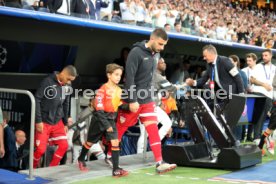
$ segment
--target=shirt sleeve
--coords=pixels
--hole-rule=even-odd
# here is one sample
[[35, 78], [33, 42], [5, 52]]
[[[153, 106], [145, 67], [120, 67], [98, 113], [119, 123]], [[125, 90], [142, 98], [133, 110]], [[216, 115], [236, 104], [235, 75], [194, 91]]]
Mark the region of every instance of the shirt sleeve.
[[1, 106], [0, 109], [0, 124], [3, 124], [3, 116]]
[[127, 59], [126, 66], [126, 77], [125, 88], [128, 92], [128, 99], [130, 103], [137, 102], [136, 85], [135, 81], [136, 73], [138, 69], [140, 61], [139, 63], [140, 56], [138, 54], [136, 49], [134, 48], [129, 54]]

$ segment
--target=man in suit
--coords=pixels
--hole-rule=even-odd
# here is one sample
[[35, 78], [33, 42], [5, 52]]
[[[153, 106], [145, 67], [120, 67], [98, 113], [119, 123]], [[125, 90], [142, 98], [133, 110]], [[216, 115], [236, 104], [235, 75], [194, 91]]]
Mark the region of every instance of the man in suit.
[[96, 20], [100, 20], [100, 11], [101, 7], [107, 7], [108, 5], [108, 3], [102, 0], [72, 0], [70, 9], [72, 14], [79, 17], [88, 18]]
[[15, 172], [19, 170], [19, 159], [18, 161], [19, 147], [21, 146], [25, 143], [26, 139], [26, 137], [25, 132], [24, 132], [21, 130], [17, 130], [15, 134], [11, 127], [8, 124], [9, 120], [9, 116], [8, 112], [3, 112], [3, 120], [4, 134], [5, 148], [6, 152], [5, 156], [1, 159], [0, 160], [0, 168], [3, 168], [11, 171], [15, 171]]
[[[218, 56], [216, 48], [212, 45], [207, 45], [203, 47], [203, 56], [207, 63], [207, 70], [203, 76], [200, 79], [196, 80], [189, 78], [186, 80], [186, 84], [190, 86], [201, 87], [203, 87], [208, 80], [210, 80], [209, 82], [209, 86], [210, 88], [215, 90], [216, 91], [221, 89], [222, 90], [228, 95], [231, 93], [236, 94], [244, 93], [244, 89], [241, 77], [237, 69], [232, 63], [229, 58], [222, 56]], [[220, 100], [219, 97], [218, 100]]]

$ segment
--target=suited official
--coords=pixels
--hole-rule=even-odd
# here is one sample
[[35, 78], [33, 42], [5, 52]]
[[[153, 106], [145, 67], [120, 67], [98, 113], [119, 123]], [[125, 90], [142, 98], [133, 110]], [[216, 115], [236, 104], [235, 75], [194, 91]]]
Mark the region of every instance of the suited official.
[[244, 89], [241, 77], [237, 69], [231, 62], [229, 58], [222, 56], [218, 56], [216, 48], [212, 45], [207, 45], [203, 47], [203, 54], [204, 60], [208, 63], [207, 70], [203, 76], [200, 79], [196, 80], [190, 79], [190, 78], [186, 80], [186, 84], [192, 86], [199, 87], [203, 87], [208, 80], [210, 79], [209, 85], [211, 86], [213, 81], [215, 91], [222, 89], [226, 91], [229, 96], [230, 93], [237, 94], [244, 93]]

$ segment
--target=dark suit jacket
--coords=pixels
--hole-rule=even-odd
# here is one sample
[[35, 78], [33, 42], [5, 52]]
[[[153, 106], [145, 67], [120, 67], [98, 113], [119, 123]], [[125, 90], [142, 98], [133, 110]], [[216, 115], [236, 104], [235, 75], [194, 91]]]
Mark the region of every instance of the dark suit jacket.
[[4, 139], [5, 155], [1, 160], [0, 158], [0, 168], [3, 168], [14, 171], [17, 171], [18, 166], [17, 155], [16, 140], [15, 135], [11, 127], [7, 126], [4, 129]]
[[47, 0], [47, 4], [49, 9], [51, 13], [56, 13], [57, 11], [61, 6], [63, 2], [63, 0]]
[[[229, 58], [222, 56], [218, 56], [217, 59], [216, 64], [219, 80], [222, 87], [228, 94], [231, 93], [236, 94], [245, 92], [244, 91], [243, 83], [239, 72], [237, 75], [233, 76], [229, 73], [230, 70], [234, 68], [234, 66], [231, 62]], [[203, 87], [204, 84], [211, 78], [212, 74], [212, 68], [210, 64], [208, 64], [207, 69], [207, 70], [203, 76], [199, 79], [197, 81], [197, 87]], [[218, 86], [215, 82], [215, 89], [218, 89]], [[232, 86], [232, 89], [229, 87]]]
[[86, 10], [88, 6], [86, 2], [86, 0], [72, 0], [71, 4], [71, 8], [70, 9], [72, 14], [79, 17], [87, 17], [88, 19], [89, 15], [91, 19], [95, 19], [96, 17], [96, 12], [99, 11], [100, 11], [101, 7], [106, 7], [109, 5], [101, 0], [96, 0], [96, 7], [92, 6], [93, 7], [89, 7], [90, 13], [90, 15], [88, 14]]

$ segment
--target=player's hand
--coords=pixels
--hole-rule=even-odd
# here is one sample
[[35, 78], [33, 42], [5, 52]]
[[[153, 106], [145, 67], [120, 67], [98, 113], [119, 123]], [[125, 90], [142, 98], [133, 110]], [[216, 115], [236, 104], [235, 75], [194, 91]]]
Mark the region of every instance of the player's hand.
[[64, 130], [67, 135], [68, 132], [68, 126], [64, 126]]
[[267, 91], [271, 91], [272, 90], [272, 86], [270, 86], [270, 85], [266, 83], [265, 85], [264, 83], [264, 87]]
[[36, 131], [38, 131], [40, 133], [44, 132], [43, 131], [43, 122], [39, 123], [36, 123], [35, 125]]
[[73, 120], [72, 117], [69, 117], [67, 121], [67, 126], [71, 126], [73, 124]]
[[110, 127], [105, 131], [109, 132], [113, 132], [113, 128], [111, 127]]
[[138, 111], [139, 107], [139, 103], [137, 102], [133, 102], [135, 103], [130, 103], [129, 105], [129, 109], [130, 111], [135, 113], [136, 112]]
[[5, 156], [5, 152], [4, 145], [3, 145], [1, 146], [0, 147], [0, 158], [3, 158]]
[[186, 79], [185, 83], [189, 86], [193, 86], [194, 84], [194, 80], [190, 78]]
[[252, 75], [250, 78], [250, 82], [251, 84], [255, 84], [256, 82], [256, 77], [255, 79]]

